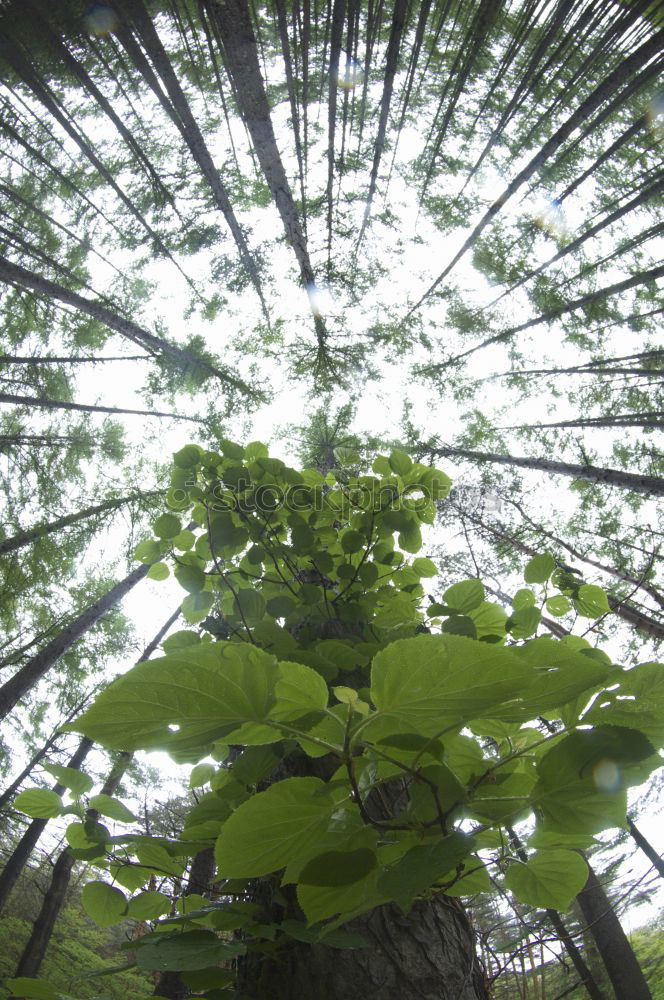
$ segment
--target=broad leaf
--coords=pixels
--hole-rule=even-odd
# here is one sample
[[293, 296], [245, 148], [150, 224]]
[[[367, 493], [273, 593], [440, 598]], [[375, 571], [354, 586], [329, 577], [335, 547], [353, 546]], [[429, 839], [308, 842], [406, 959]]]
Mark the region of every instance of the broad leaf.
[[15, 809], [37, 819], [49, 819], [60, 815], [62, 808], [62, 799], [54, 792], [47, 789], [26, 789], [17, 796], [13, 804]]
[[553, 849], [536, 853], [525, 863], [513, 863], [505, 877], [505, 886], [514, 894], [518, 901], [536, 907], [556, 909], [565, 912], [574, 898], [583, 888], [588, 878], [588, 867], [584, 859], [576, 852], [562, 849]]
[[90, 798], [88, 804], [90, 809], [95, 810], [105, 816], [123, 823], [129, 823], [135, 821], [136, 817], [121, 801], [105, 794], [99, 794]]
[[88, 915], [101, 927], [108, 927], [121, 921], [126, 913], [127, 907], [127, 899], [121, 891], [104, 882], [94, 881], [86, 884], [82, 889], [81, 898], [83, 907]]
[[58, 783], [69, 789], [78, 797], [84, 794], [90, 790], [94, 783], [92, 778], [85, 773], [75, 768], [52, 764], [46, 764], [43, 768], [55, 777]]
[[164, 934], [151, 939], [137, 949], [137, 964], [139, 968], [148, 971], [187, 971], [203, 969], [242, 955], [246, 950], [244, 945], [238, 942], [231, 943], [222, 940], [213, 933], [205, 930], [195, 930], [169, 935]]
[[416, 846], [410, 849], [392, 869], [381, 875], [378, 881], [378, 889], [388, 897], [395, 900], [405, 909], [416, 896], [423, 892], [468, 856], [474, 848], [474, 840], [464, 833], [455, 832], [444, 837], [438, 838], [430, 844]]
[[127, 908], [127, 917], [141, 921], [156, 919], [170, 910], [171, 902], [169, 898], [160, 892], [152, 890], [148, 890], [130, 899]]

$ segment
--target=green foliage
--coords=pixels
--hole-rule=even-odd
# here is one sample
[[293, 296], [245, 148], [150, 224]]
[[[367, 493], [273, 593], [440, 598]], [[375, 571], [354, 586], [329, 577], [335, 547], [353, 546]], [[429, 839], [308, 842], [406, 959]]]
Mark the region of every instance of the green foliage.
[[[186, 467], [189, 516], [199, 528], [186, 558], [157, 544], [189, 596], [207, 595], [206, 605], [225, 626], [225, 639], [183, 631], [168, 640], [166, 656], [137, 664], [105, 690], [71, 728], [113, 749], [165, 749], [178, 760], [197, 762], [211, 753], [223, 764], [198, 763], [191, 774], [191, 787], [211, 786], [188, 814], [180, 840], [115, 838], [144, 873], [174, 871], [201, 847], [214, 846], [219, 879], [281, 878], [282, 885], [294, 884], [308, 925], [318, 936], [385, 901], [394, 901], [406, 910], [422, 895], [487, 890], [485, 867], [508, 865], [503, 884], [524, 904], [564, 909], [586, 881], [585, 861], [559, 841], [625, 824], [626, 787], [641, 782], [659, 763], [650, 731], [664, 719], [664, 670], [655, 664], [624, 672], [579, 639], [530, 638], [540, 621], [534, 590], [519, 591], [511, 617], [485, 599], [485, 587], [475, 578], [446, 588], [443, 604], [428, 608], [444, 621], [424, 635], [420, 578], [436, 568], [432, 560], [404, 556], [429, 509], [410, 502], [412, 485], [444, 494], [448, 477], [394, 453], [373, 462], [374, 476], [347, 476], [342, 488], [334, 471], [292, 470], [256, 442], [244, 448], [222, 441], [220, 453], [189, 445], [176, 454], [176, 469]], [[178, 932], [160, 923], [161, 932], [136, 946], [139, 969], [195, 971], [238, 954], [265, 932], [258, 916], [236, 922], [232, 905], [221, 903], [178, 917]], [[83, 903], [103, 926], [164, 906], [159, 894], [147, 891], [129, 900], [108, 882], [92, 882], [84, 888]], [[537, 847], [526, 863], [509, 858], [504, 828], [528, 816], [535, 818]], [[572, 586], [547, 553], [527, 565], [526, 581], [539, 586], [553, 575], [562, 591]], [[602, 590], [580, 586], [572, 599], [600, 608]], [[242, 940], [230, 945], [213, 934], [227, 922], [242, 930]], [[641, 689], [645, 722], [621, 693]], [[539, 733], [533, 723], [543, 712], [558, 725]], [[492, 833], [494, 850], [477, 854], [482, 838]], [[312, 773], [316, 757], [327, 769], [328, 781]], [[269, 935], [288, 935], [289, 929], [276, 922]], [[376, 794], [392, 806], [377, 815]], [[588, 713], [582, 708], [597, 691], [602, 693]], [[228, 745], [246, 749], [225, 761]], [[407, 788], [398, 807], [394, 789]]]

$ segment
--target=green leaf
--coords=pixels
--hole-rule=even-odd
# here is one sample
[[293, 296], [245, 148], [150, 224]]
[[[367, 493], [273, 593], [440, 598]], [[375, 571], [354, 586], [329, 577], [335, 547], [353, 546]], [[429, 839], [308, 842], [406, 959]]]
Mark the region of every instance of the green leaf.
[[129, 823], [135, 821], [136, 817], [121, 801], [106, 794], [98, 794], [89, 799], [89, 808], [95, 810], [103, 815], [120, 822]]
[[480, 580], [474, 579], [470, 579], [453, 585], [445, 591], [443, 598], [446, 605], [461, 613], [465, 613], [479, 606], [485, 599], [485, 591], [484, 586]]
[[464, 721], [490, 713], [491, 708], [519, 692], [532, 678], [531, 668], [520, 662], [513, 652], [459, 636], [449, 635], [434, 636], [423, 635], [396, 641], [377, 654], [372, 665], [371, 698], [379, 713], [368, 724], [364, 734], [374, 739], [393, 733], [411, 729], [423, 735], [433, 736], [450, 724], [462, 726]]
[[579, 587], [577, 595], [573, 599], [573, 604], [578, 613], [583, 617], [594, 619], [611, 611], [606, 592], [601, 587], [588, 584], [584, 584]]
[[583, 889], [588, 877], [588, 867], [584, 859], [576, 852], [562, 849], [553, 849], [535, 853], [526, 863], [512, 864], [505, 877], [505, 885], [520, 902], [536, 907], [557, 909], [562, 912], [566, 911], [575, 896]]
[[86, 884], [83, 888], [81, 894], [81, 902], [87, 914], [101, 927], [108, 927], [121, 921], [127, 911], [127, 901], [125, 895], [119, 890], [104, 882], [94, 881]]
[[21, 977], [6, 980], [6, 985], [10, 990], [12, 997], [16, 997], [27, 998], [27, 1000], [58, 1000], [61, 994], [53, 985], [45, 980], [25, 977]]
[[149, 569], [147, 575], [148, 578], [159, 582], [165, 580], [170, 574], [170, 567], [164, 562], [158, 562], [152, 564]]
[[174, 463], [178, 468], [185, 469], [193, 469], [199, 462], [203, 450], [197, 445], [189, 444], [173, 454]]
[[555, 595], [546, 601], [546, 608], [548, 612], [556, 617], [560, 617], [566, 614], [570, 611], [572, 606], [569, 598], [561, 594], [562, 595]]
[[54, 776], [59, 783], [69, 789], [78, 797], [84, 794], [90, 790], [94, 783], [92, 778], [84, 772], [74, 768], [53, 764], [46, 764], [43, 769]]
[[181, 607], [183, 617], [190, 624], [196, 624], [206, 618], [214, 602], [214, 596], [211, 592], [201, 591], [202, 592], [189, 594], [184, 600]]
[[295, 602], [291, 596], [283, 595], [269, 599], [266, 604], [267, 613], [275, 618], [284, 618], [292, 612], [296, 606]]
[[170, 934], [161, 934], [141, 945], [137, 950], [137, 966], [144, 971], [193, 971], [207, 968], [244, 954], [246, 949], [242, 943], [222, 941], [215, 933], [204, 930], [196, 930]]
[[171, 905], [170, 899], [165, 895], [160, 892], [152, 890], [147, 890], [129, 900], [126, 916], [133, 919], [142, 921], [146, 920], [149, 921], [154, 920], [164, 914], [169, 912]]
[[430, 578], [436, 576], [438, 573], [438, 569], [435, 563], [429, 557], [418, 557], [411, 563], [411, 569], [420, 577]]
[[166, 513], [159, 516], [155, 521], [153, 526], [155, 534], [160, 538], [167, 539], [173, 539], [182, 531], [182, 525], [180, 519], [172, 514]]
[[443, 837], [437, 838], [432, 844], [414, 846], [398, 861], [395, 867], [381, 875], [378, 881], [378, 889], [388, 897], [394, 899], [405, 909], [416, 896], [424, 892], [435, 882], [452, 869], [472, 852], [474, 845], [473, 838], [458, 831]]
[[[580, 779], [591, 778], [599, 789], [613, 792], [624, 785], [620, 772], [625, 765], [644, 760], [651, 756], [656, 750], [644, 734], [636, 730], [619, 726], [599, 725], [591, 730], [578, 730], [566, 736], [544, 755], [537, 764], [541, 782], [555, 787], [563, 774], [571, 774]], [[609, 765], [614, 777], [612, 781], [608, 781], [609, 771], [605, 765]]]
[[395, 474], [402, 476], [406, 475], [413, 465], [412, 460], [407, 453], [399, 449], [395, 449], [391, 453], [388, 460], [390, 468]]
[[319, 886], [298, 885], [297, 890], [298, 901], [310, 925], [334, 916], [346, 918], [372, 909], [390, 900], [377, 889], [378, 868], [374, 868], [362, 879], [348, 885], [323, 887]]
[[532, 557], [526, 565], [524, 572], [524, 578], [527, 583], [534, 584], [542, 584], [546, 582], [556, 567], [556, 560], [548, 553], [544, 553]]
[[201, 787], [209, 782], [216, 772], [215, 766], [209, 763], [200, 763], [193, 768], [190, 774], [189, 785], [190, 789]]
[[181, 586], [192, 595], [204, 589], [206, 578], [204, 571], [196, 566], [178, 564], [174, 573], [175, 577]]
[[377, 858], [375, 852], [367, 848], [360, 848], [353, 851], [328, 851], [316, 856], [306, 863], [298, 877], [298, 884], [317, 886], [338, 886], [347, 885], [358, 881], [366, 876], [377, 864]]
[[236, 591], [233, 610], [235, 612], [239, 610], [241, 614], [248, 622], [259, 621], [265, 613], [266, 607], [265, 601], [261, 594], [256, 590], [245, 588]]
[[541, 612], [539, 608], [531, 606], [515, 610], [508, 620], [507, 624], [509, 632], [517, 639], [523, 639], [528, 638], [536, 632], [541, 620]]
[[18, 795], [14, 801], [13, 805], [16, 810], [36, 819], [49, 819], [60, 815], [62, 808], [62, 799], [55, 793], [49, 789], [25, 789]]
[[522, 588], [516, 592], [512, 601], [512, 607], [516, 610], [521, 610], [533, 606], [536, 602], [536, 597], [533, 591], [527, 588]]
[[70, 727], [109, 747], [131, 750], [167, 746], [178, 733], [169, 732], [169, 726], [196, 726], [195, 732], [211, 742], [222, 736], [225, 729], [249, 722], [264, 722], [275, 702], [274, 686], [280, 675], [274, 657], [248, 644], [220, 642], [213, 645], [201, 644], [138, 664], [104, 690], [89, 709]]
[[341, 545], [344, 552], [348, 554], [356, 553], [363, 549], [367, 542], [366, 536], [360, 532], [350, 528], [341, 535]]
[[216, 845], [216, 855], [219, 877], [255, 877], [268, 874], [284, 867], [305, 851], [310, 850], [325, 831], [336, 806], [335, 802], [325, 784], [319, 779], [311, 777], [285, 779], [256, 794], [238, 807], [225, 823]]
[[442, 626], [442, 632], [457, 635], [465, 636], [473, 639], [477, 638], [477, 630], [475, 624], [471, 618], [465, 615], [455, 615], [448, 616]]

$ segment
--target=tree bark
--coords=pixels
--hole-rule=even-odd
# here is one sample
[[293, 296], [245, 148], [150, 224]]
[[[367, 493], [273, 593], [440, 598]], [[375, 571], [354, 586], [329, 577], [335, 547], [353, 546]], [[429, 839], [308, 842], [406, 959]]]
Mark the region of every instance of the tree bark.
[[472, 928], [462, 906], [450, 898], [438, 896], [428, 902], [416, 902], [407, 916], [395, 905], [383, 905], [347, 924], [345, 929], [362, 934], [370, 944], [366, 948], [339, 951], [319, 945], [308, 946], [295, 942], [278, 962], [255, 953], [247, 955], [240, 963], [240, 988], [257, 1000], [300, 1000], [311, 997], [321, 1000], [348, 1000], [352, 997], [366, 997], [372, 1000], [468, 1000], [488, 1000], [489, 994], [483, 971], [476, 957]]
[[600, 954], [615, 993], [616, 1000], [652, 1000], [652, 995], [646, 981], [641, 968], [625, 933], [606, 893], [593, 870], [589, 864], [589, 876], [585, 887], [577, 896], [578, 903]]
[[135, 569], [122, 580], [117, 583], [98, 600], [87, 608], [37, 654], [17, 671], [15, 675], [0, 688], [0, 719], [5, 717], [22, 697], [26, 695], [31, 689], [75, 642], [122, 599], [148, 573], [149, 565], [143, 564]]
[[601, 468], [589, 465], [580, 465], [545, 459], [539, 459], [473, 451], [459, 448], [439, 447], [427, 449], [431, 455], [442, 457], [458, 457], [481, 463], [486, 462], [530, 469], [608, 485], [651, 496], [664, 496], [664, 479], [659, 477], [625, 472], [621, 470]]
[[44, 523], [36, 525], [0, 542], [0, 557], [30, 544], [40, 538], [109, 510], [113, 510], [133, 501], [147, 499], [157, 496], [162, 495], [162, 491], [153, 491], [148, 493], [138, 493], [125, 497], [110, 499], [99, 504], [87, 507], [75, 513], [63, 516], [49, 523]]
[[[5, 866], [0, 876], [0, 912], [2, 911], [23, 869], [46, 826], [49, 821], [45, 819], [33, 819], [30, 823]], [[93, 741], [85, 737], [80, 742], [77, 749], [68, 762], [67, 766], [78, 770], [93, 745]], [[61, 795], [66, 787], [56, 782], [52, 788], [56, 794]]]

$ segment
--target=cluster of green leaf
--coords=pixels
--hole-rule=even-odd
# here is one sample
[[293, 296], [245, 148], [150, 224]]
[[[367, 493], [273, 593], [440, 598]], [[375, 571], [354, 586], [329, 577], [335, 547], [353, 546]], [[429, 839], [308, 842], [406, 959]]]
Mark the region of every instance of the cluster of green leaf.
[[[82, 905], [104, 927], [128, 918], [156, 920], [170, 908], [168, 896], [143, 886], [154, 873], [182, 874], [188, 858], [214, 845], [221, 900], [187, 896], [179, 905], [197, 908], [157, 922], [135, 947], [140, 970], [213, 971], [190, 982], [205, 991], [228, 977], [218, 966], [250, 949], [271, 951], [293, 939], [333, 944], [340, 925], [389, 901], [408, 911], [416, 899], [438, 892], [464, 897], [502, 884], [526, 905], [564, 910], [585, 884], [588, 868], [579, 853], [600, 831], [625, 824], [627, 787], [642, 783], [661, 763], [664, 668], [651, 662], [626, 671], [581, 637], [536, 637], [535, 591], [522, 588], [510, 616], [487, 600], [478, 579], [453, 584], [424, 612], [425, 582], [438, 571], [431, 559], [420, 556], [421, 524], [429, 524], [451, 484], [444, 472], [414, 463], [403, 451], [377, 457], [370, 475], [352, 473], [359, 456], [341, 448], [336, 471], [293, 470], [256, 442], [243, 448], [223, 439], [217, 452], [189, 444], [175, 455], [167, 511], [154, 522], [155, 537], [140, 543], [135, 557], [149, 563], [155, 580], [173, 573], [187, 594], [181, 610], [193, 628], [173, 633], [163, 643], [165, 656], [139, 664], [109, 686], [71, 727], [111, 749], [165, 749], [178, 760], [196, 762], [190, 785], [203, 790], [178, 839], [132, 834], [111, 837], [102, 823], [85, 821], [82, 802], [65, 808], [82, 816], [66, 829], [75, 856], [88, 859], [105, 878], [85, 886]], [[527, 563], [526, 583], [545, 587], [552, 576], [560, 594], [544, 593], [553, 614], [570, 600], [589, 618], [606, 609], [600, 588], [577, 586], [544, 551]], [[283, 891], [294, 885], [302, 921], [267, 922], [259, 904], [243, 895], [262, 877], [278, 877]], [[63, 804], [41, 791], [25, 791], [16, 804], [30, 815], [55, 815]], [[535, 820], [527, 862], [513, 855], [507, 828], [529, 816]], [[126, 820], [120, 803], [95, 797], [87, 807]], [[85, 776], [76, 773], [74, 794], [86, 794]]]

